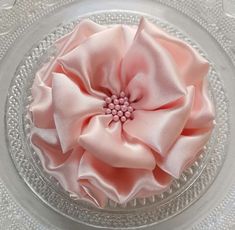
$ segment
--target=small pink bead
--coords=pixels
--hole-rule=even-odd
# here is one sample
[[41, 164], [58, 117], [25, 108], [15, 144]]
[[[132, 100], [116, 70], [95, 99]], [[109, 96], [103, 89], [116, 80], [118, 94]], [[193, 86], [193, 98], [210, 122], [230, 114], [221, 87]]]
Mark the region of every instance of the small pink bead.
[[113, 102], [116, 106], [117, 105], [119, 104], [119, 100], [118, 99], [114, 99]]
[[125, 111], [125, 115], [128, 119], [131, 115], [131, 114], [128, 110], [126, 113]]
[[112, 110], [111, 112], [111, 109], [107, 108], [105, 111], [106, 114], [111, 114]]
[[121, 109], [124, 113], [125, 112], [127, 111], [128, 107], [124, 105], [121, 107]]
[[113, 116], [113, 121], [117, 122], [118, 121], [124, 122], [128, 119], [132, 119], [133, 118], [133, 114], [132, 113], [134, 110], [134, 108], [130, 105], [129, 100], [124, 91], [121, 91], [119, 95], [118, 96], [114, 94], [112, 96], [104, 98], [105, 103], [104, 104], [104, 108], [105, 114], [112, 114]]
[[134, 110], [132, 106], [129, 106], [128, 109], [129, 112], [133, 112], [133, 110]]
[[124, 97], [124, 101], [127, 102], [128, 101], [128, 97]]
[[124, 99], [122, 98], [120, 98], [119, 101], [120, 104], [124, 104]]
[[120, 97], [125, 97], [125, 94], [122, 90], [120, 93]]
[[112, 95], [111, 98], [113, 100], [117, 99], [117, 96], [116, 95]]
[[118, 114], [117, 113], [117, 112], [114, 108], [112, 111], [113, 116], [114, 115]]
[[111, 103], [107, 106], [111, 109], [115, 109], [113, 108], [115, 107], [113, 103]]
[[111, 103], [112, 99], [110, 97], [107, 97], [106, 96], [105, 101], [107, 104]]
[[118, 111], [117, 115], [120, 117], [123, 116], [123, 112], [122, 111]]
[[127, 120], [125, 116], [122, 116], [121, 119], [122, 122], [125, 122]]
[[125, 106], [129, 106], [129, 102], [127, 101], [125, 101], [124, 104]]
[[118, 110], [120, 110], [121, 106], [119, 105], [115, 105], [115, 109]]
[[115, 115], [114, 114], [113, 119], [114, 121], [118, 121], [119, 120], [119, 116]]

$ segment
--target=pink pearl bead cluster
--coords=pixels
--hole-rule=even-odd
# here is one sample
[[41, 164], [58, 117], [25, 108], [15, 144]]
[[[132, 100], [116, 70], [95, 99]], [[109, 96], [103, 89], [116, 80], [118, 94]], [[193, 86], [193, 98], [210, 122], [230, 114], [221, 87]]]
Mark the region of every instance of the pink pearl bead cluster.
[[104, 107], [105, 111], [105, 114], [111, 114], [113, 117], [113, 121], [117, 122], [118, 121], [124, 122], [129, 119], [131, 119], [133, 118], [133, 114], [134, 108], [130, 105], [129, 100], [129, 99], [123, 91], [121, 92], [120, 92], [119, 96], [118, 96], [114, 94], [110, 97], [106, 97], [105, 99], [105, 103]]

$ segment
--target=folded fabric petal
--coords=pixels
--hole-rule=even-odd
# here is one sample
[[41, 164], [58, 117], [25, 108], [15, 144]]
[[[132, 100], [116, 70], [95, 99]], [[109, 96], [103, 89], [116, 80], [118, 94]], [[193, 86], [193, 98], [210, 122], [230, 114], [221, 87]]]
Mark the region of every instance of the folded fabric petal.
[[186, 85], [193, 85], [203, 80], [207, 74], [209, 69], [209, 65], [206, 59], [201, 56], [196, 50], [183, 41], [179, 39], [168, 34], [162, 30], [146, 20], [146, 19], [142, 18], [139, 26], [138, 30], [142, 31], [143, 30], [163, 48], [168, 54], [174, 62], [180, 77]]
[[68, 154], [63, 154], [56, 131], [52, 129], [42, 129], [34, 128], [32, 131], [31, 140], [34, 147], [37, 151], [39, 157], [41, 161], [43, 167], [46, 172], [55, 177], [66, 190], [76, 195], [80, 194], [80, 189], [78, 183], [74, 182], [74, 178], [76, 178], [78, 170], [80, 159], [84, 151], [84, 150], [77, 146], [73, 151], [68, 152]]
[[79, 87], [70, 79], [63, 74], [54, 73], [52, 88], [52, 93], [54, 113], [54, 118], [56, 129], [57, 130], [63, 152], [66, 152], [72, 148], [76, 144], [81, 132], [83, 125], [87, 123], [87, 119], [92, 116], [103, 112], [103, 101], [97, 98], [95, 98], [81, 91]]
[[100, 92], [100, 95], [95, 95], [102, 98], [105, 96], [102, 92], [109, 94], [119, 93], [121, 90], [121, 86], [119, 78], [119, 69], [122, 59], [126, 52], [134, 35], [134, 30], [128, 27], [124, 26], [116, 26], [100, 32], [92, 36], [84, 42], [79, 46], [64, 56], [59, 59], [59, 61], [63, 67], [64, 71], [69, 75], [74, 75], [81, 80], [86, 89], [89, 94], [94, 95], [94, 89], [95, 90]]
[[[44, 128], [50, 128], [48, 129], [55, 128], [55, 126], [53, 116], [52, 99], [52, 95], [51, 88], [45, 85], [43, 81], [37, 76], [35, 80], [35, 81], [37, 85], [36, 87], [32, 86], [32, 95], [34, 99], [33, 103], [30, 105], [30, 109], [29, 109], [32, 115], [32, 119], [35, 126], [37, 127]], [[47, 119], [44, 119], [46, 115]]]
[[106, 203], [107, 205], [108, 200], [107, 196], [104, 193], [104, 192], [92, 184], [91, 184], [89, 180], [85, 179], [78, 179], [78, 182], [82, 192], [81, 194], [81, 198], [82, 196], [83, 200], [85, 200], [94, 204], [99, 207], [105, 207]]
[[163, 157], [157, 156], [157, 165], [163, 170], [169, 174], [176, 178], [179, 178], [181, 174], [185, 169], [185, 168], [193, 162], [200, 151], [207, 142], [210, 136], [211, 132], [211, 131], [204, 132], [200, 131], [188, 131], [186, 136], [183, 134], [179, 136], [179, 137], [173, 146], [169, 151], [165, 157]]
[[[73, 49], [78, 46], [87, 39], [94, 34], [99, 32], [105, 29], [106, 28], [93, 22], [88, 20], [84, 20], [76, 26], [72, 32], [67, 35], [56, 41], [55, 45], [57, 49], [58, 53], [56, 54], [56, 58], [55, 58], [43, 66], [37, 73], [38, 76], [44, 81], [46, 85], [50, 86], [51, 84], [51, 76], [52, 72], [63, 72], [58, 62], [58, 58], [63, 55], [65, 55], [65, 54]], [[36, 83], [35, 86], [36, 88]]]
[[[84, 179], [88, 181], [97, 188], [103, 192], [105, 196], [116, 202], [121, 203], [125, 203], [137, 196], [143, 197], [150, 195], [154, 193], [163, 192], [169, 185], [171, 181], [171, 177], [166, 173], [158, 168], [153, 171], [142, 169], [120, 168], [116, 168], [109, 165], [101, 161], [96, 158], [91, 153], [85, 152], [81, 159], [79, 167], [78, 176], [78, 181], [82, 184]], [[96, 197], [95, 191], [92, 196]], [[100, 203], [99, 206], [103, 206]]]
[[82, 20], [73, 30], [73, 31], [56, 41], [55, 45], [59, 51], [60, 56], [65, 54], [76, 48], [78, 46], [83, 42], [93, 35], [106, 29], [106, 27], [93, 22], [89, 20]]
[[194, 104], [187, 122], [185, 126], [186, 129], [200, 129], [211, 128], [214, 126], [213, 122], [215, 118], [215, 113], [213, 105], [208, 95], [207, 79], [205, 78], [203, 81], [199, 82], [195, 88], [195, 97]]
[[[56, 168], [67, 160], [69, 156], [69, 154], [65, 155], [66, 154], [62, 154], [61, 149], [59, 145], [52, 145], [45, 140], [40, 137], [37, 133], [37, 132], [32, 134], [31, 141], [32, 141], [34, 148], [36, 145], [37, 149], [35, 150], [41, 150], [37, 152], [41, 160], [41, 162], [43, 166], [46, 171], [50, 171], [50, 169]], [[42, 131], [43, 130], [39, 131], [42, 132]]]
[[166, 109], [162, 109], [151, 111], [138, 110], [134, 112], [134, 119], [126, 122], [123, 126], [123, 129], [131, 136], [136, 138], [140, 140], [144, 143], [163, 156], [166, 156], [169, 149], [176, 140], [181, 133], [187, 121], [193, 105], [195, 88], [192, 86], [187, 88], [187, 94], [183, 97], [172, 107]]
[[176, 68], [170, 57], [158, 43], [143, 30], [138, 30], [132, 45], [123, 59], [121, 69], [121, 77], [122, 83], [126, 88], [126, 93], [130, 95], [130, 101], [132, 101], [132, 105], [137, 109], [154, 110], [170, 102], [178, 99], [184, 95], [185, 91]]
[[[113, 167], [132, 168], [147, 169], [151, 170], [155, 168], [156, 163], [152, 152], [150, 148], [142, 144], [135, 141], [128, 141], [122, 134], [122, 126], [120, 122], [111, 123], [110, 116], [102, 115], [93, 117], [87, 127], [79, 137], [79, 145], [83, 147], [87, 151], [94, 155], [98, 159]], [[97, 146], [97, 136], [101, 140]]]

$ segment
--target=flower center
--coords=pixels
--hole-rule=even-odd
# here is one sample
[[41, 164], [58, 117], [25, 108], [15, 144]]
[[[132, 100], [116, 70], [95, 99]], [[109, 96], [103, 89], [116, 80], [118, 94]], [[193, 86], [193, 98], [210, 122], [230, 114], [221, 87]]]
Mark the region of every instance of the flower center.
[[114, 94], [110, 97], [106, 97], [105, 99], [105, 103], [104, 107], [105, 111], [105, 114], [111, 114], [113, 118], [113, 121], [117, 122], [118, 121], [124, 122], [123, 123], [129, 119], [133, 119], [133, 114], [134, 108], [130, 105], [129, 100], [129, 99], [123, 91], [119, 94], [119, 96]]

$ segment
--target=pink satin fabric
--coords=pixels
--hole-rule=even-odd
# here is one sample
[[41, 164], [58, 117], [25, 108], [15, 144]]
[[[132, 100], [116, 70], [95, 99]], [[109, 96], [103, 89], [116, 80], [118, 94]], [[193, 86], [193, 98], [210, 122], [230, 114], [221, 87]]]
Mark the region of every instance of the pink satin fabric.
[[[192, 48], [182, 41], [167, 34], [149, 22], [142, 18], [138, 28], [121, 25], [117, 25], [109, 27], [98, 25], [88, 20], [81, 21], [72, 32], [56, 42], [58, 56], [45, 65], [37, 72], [32, 89], [33, 101], [30, 107], [34, 127], [31, 132], [31, 139], [33, 146], [37, 149], [44, 168], [49, 174], [55, 177], [66, 190], [79, 199], [85, 199], [100, 207], [104, 207], [108, 198], [119, 203], [124, 203], [136, 197], [143, 197], [162, 192], [168, 188], [173, 178], [179, 178], [181, 173], [194, 161], [197, 155], [209, 139], [213, 127], [214, 113], [213, 106], [208, 96], [206, 76], [209, 68], [208, 62]], [[112, 121], [112, 115], [105, 115], [103, 108], [105, 97], [114, 94], [118, 94], [122, 90], [129, 96], [129, 100], [134, 108], [134, 118], [123, 123]]]

